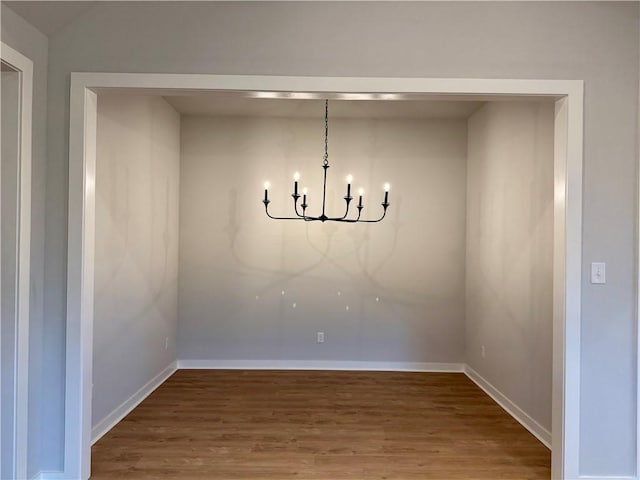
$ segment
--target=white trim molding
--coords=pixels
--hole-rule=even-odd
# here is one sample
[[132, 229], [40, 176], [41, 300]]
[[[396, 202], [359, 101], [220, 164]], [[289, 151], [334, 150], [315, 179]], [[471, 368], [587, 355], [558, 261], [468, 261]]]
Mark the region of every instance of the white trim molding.
[[638, 476], [602, 476], [584, 475], [580, 475], [577, 480], [637, 480]]
[[464, 371], [464, 363], [405, 362], [350, 361], [302, 360], [240, 360], [204, 359], [185, 359], [177, 361], [178, 369], [211, 369], [282, 370], [315, 370], [338, 371], [393, 371], [416, 372], [435, 372], [460, 373]]
[[92, 429], [92, 445], [94, 444], [123, 419], [154, 391], [168, 379], [177, 369], [177, 362], [173, 362], [143, 386], [114, 410], [99, 422]]
[[33, 479], [36, 480], [67, 480], [67, 477], [65, 476], [64, 472], [60, 471], [42, 471]]
[[[573, 92], [555, 102], [554, 151], [554, 191], [553, 310], [552, 409], [552, 478], [574, 478], [579, 475], [580, 417], [581, 321], [582, 273], [582, 202], [583, 116], [584, 93], [583, 82], [578, 82]], [[556, 455], [558, 447], [563, 451]]]
[[69, 197], [74, 202], [81, 198], [80, 204], [69, 203], [68, 236], [67, 299], [65, 389], [64, 475], [66, 479], [85, 480], [90, 477], [92, 372], [93, 350], [94, 259], [95, 239], [95, 178], [97, 122], [97, 94], [89, 89], [72, 83], [70, 99], [69, 176]]
[[488, 381], [472, 368], [468, 365], [465, 365], [464, 372], [467, 376], [471, 380], [500, 406], [533, 435], [548, 448], [551, 449], [552, 441], [552, 434], [518, 406]]
[[[93, 300], [95, 213], [95, 150], [97, 94], [103, 91], [166, 94], [184, 91], [241, 91], [302, 92], [337, 97], [341, 94], [398, 93], [423, 98], [446, 95], [473, 95], [502, 97], [542, 96], [556, 101], [556, 129], [554, 155], [554, 301], [552, 478], [576, 478], [579, 474], [580, 364], [580, 334], [582, 215], [583, 82], [579, 80], [472, 79], [352, 77], [308, 77], [186, 74], [90, 73], [71, 73], [70, 105], [68, 233], [65, 416], [65, 472], [68, 478], [87, 479], [90, 471]], [[408, 364], [405, 368], [424, 368]]]
[[32, 131], [33, 63], [29, 58], [0, 41], [0, 56], [3, 62], [15, 69], [19, 76], [19, 155], [17, 169], [17, 219], [16, 226], [17, 236], [15, 286], [16, 284], [15, 305], [15, 334], [13, 404], [12, 462], [11, 468], [16, 478], [27, 478], [27, 472], [29, 363], [29, 327], [31, 228], [31, 174], [32, 152]]
[[[640, 135], [636, 136], [637, 162], [638, 167], [637, 171], [638, 177], [636, 187], [636, 204], [637, 208], [636, 213], [637, 216], [635, 233], [636, 237], [635, 262], [635, 277], [636, 303], [635, 307], [636, 321], [636, 477], [640, 479], [640, 187]], [[640, 94], [637, 103], [637, 111], [640, 112]], [[640, 41], [638, 42], [639, 52], [639, 56], [638, 60], [640, 61]], [[640, 92], [640, 79], [639, 77], [638, 86]]]

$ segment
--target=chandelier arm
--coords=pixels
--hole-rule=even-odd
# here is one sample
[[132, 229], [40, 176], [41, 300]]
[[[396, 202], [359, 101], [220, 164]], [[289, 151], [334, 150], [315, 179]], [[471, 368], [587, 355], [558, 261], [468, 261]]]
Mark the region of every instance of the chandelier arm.
[[346, 218], [348, 213], [348, 209], [346, 214], [342, 217], [330, 217], [326, 218], [326, 221], [334, 221], [338, 222], [355, 223], [361, 221], [360, 219], [362, 208], [363, 207], [358, 207], [358, 216], [354, 219], [350, 219]]
[[271, 203], [262, 201], [265, 205], [265, 212], [268, 217], [272, 219], [281, 220], [298, 220], [302, 219], [298, 217], [282, 217], [271, 215], [268, 210], [268, 203]]
[[[349, 213], [350, 205], [350, 203], [353, 198], [354, 197], [344, 197], [344, 199], [346, 203], [346, 207], [345, 214], [341, 217], [336, 217], [342, 219], [346, 219]], [[337, 220], [332, 218], [332, 219], [329, 220]]]
[[387, 210], [390, 204], [386, 203], [388, 204], [382, 204], [382, 205], [384, 208], [383, 213], [381, 217], [375, 220], [359, 220], [359, 222], [366, 223], [377, 223], [381, 221], [385, 218]]
[[303, 205], [303, 214], [300, 214], [298, 211], [298, 206], [297, 202], [300, 196], [294, 194], [292, 196], [294, 200], [294, 211], [298, 218], [305, 218], [304, 211], [306, 209], [306, 205]]

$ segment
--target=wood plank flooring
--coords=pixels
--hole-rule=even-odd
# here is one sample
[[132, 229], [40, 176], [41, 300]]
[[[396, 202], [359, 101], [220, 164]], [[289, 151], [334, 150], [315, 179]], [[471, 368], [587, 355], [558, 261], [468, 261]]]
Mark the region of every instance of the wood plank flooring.
[[333, 480], [370, 479], [488, 479], [550, 479], [550, 451], [496, 404], [463, 374], [372, 372], [179, 370], [92, 448], [92, 479], [329, 479]]

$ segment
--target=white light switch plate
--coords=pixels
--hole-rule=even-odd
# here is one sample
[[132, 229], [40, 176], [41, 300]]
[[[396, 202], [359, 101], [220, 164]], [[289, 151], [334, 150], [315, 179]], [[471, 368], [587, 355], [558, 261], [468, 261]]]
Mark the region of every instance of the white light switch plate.
[[595, 262], [591, 264], [591, 284], [606, 284], [606, 264], [603, 262]]

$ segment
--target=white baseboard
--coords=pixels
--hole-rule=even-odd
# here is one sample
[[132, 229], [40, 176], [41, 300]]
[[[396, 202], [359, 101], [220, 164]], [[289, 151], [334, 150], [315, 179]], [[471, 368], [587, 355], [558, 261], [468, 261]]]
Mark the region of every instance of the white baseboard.
[[465, 364], [464, 372], [470, 379], [515, 419], [522, 425], [548, 448], [551, 449], [551, 445], [552, 437], [551, 432], [546, 429], [521, 409], [478, 373], [469, 366]]
[[68, 477], [65, 476], [64, 472], [58, 471], [42, 471], [37, 475], [35, 476], [33, 480], [68, 480]]
[[580, 475], [577, 480], [637, 480], [638, 476], [602, 476], [584, 475]]
[[173, 362], [125, 401], [96, 425], [92, 430], [92, 445], [94, 444], [126, 416], [177, 370], [177, 362]]
[[353, 361], [298, 360], [234, 360], [202, 359], [192, 360], [178, 360], [177, 369], [236, 369], [259, 370], [322, 370], [345, 371], [403, 371], [426, 372], [464, 372], [464, 364], [460, 363], [399, 362]]

